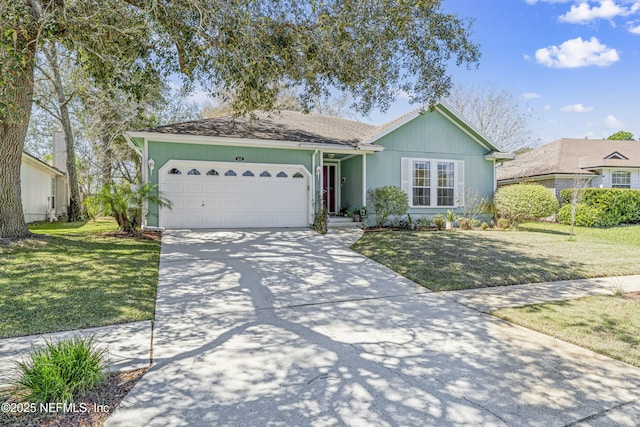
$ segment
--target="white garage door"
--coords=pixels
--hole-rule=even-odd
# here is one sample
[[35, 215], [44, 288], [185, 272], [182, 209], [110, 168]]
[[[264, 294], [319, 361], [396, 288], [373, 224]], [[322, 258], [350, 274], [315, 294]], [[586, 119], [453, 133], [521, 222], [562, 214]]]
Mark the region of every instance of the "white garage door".
[[184, 161], [170, 160], [159, 171], [159, 187], [173, 204], [172, 209], [161, 208], [159, 218], [160, 226], [168, 228], [248, 228], [271, 227], [305, 227], [309, 225], [310, 194], [309, 187], [309, 173], [303, 166], [287, 165]]

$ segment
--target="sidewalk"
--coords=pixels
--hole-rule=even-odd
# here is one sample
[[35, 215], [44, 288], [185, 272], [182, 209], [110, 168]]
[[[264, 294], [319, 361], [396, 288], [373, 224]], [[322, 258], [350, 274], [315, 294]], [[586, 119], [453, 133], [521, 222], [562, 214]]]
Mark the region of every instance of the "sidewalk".
[[504, 308], [518, 307], [547, 302], [567, 300], [596, 295], [613, 295], [619, 288], [626, 292], [635, 292], [640, 291], [640, 275], [632, 276], [608, 277], [602, 278], [570, 280], [565, 281], [494, 287], [441, 292], [439, 294], [465, 306], [484, 313], [489, 313]]
[[95, 335], [94, 343], [108, 348], [109, 366], [110, 372], [118, 372], [148, 367], [150, 363], [152, 332], [152, 321], [142, 321], [140, 322], [122, 324], [86, 329], [45, 334], [10, 338], [0, 340], [0, 386], [8, 384], [12, 376], [16, 361], [21, 361], [33, 346], [43, 346], [46, 340], [57, 341], [61, 339], [74, 337], [74, 335], [87, 336]]

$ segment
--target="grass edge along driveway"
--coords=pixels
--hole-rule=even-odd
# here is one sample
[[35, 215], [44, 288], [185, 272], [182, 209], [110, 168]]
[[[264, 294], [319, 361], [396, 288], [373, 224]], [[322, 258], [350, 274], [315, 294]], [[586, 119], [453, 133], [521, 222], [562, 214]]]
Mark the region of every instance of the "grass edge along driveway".
[[440, 291], [577, 279], [640, 274], [640, 226], [632, 226], [603, 229], [578, 228], [576, 240], [569, 239], [568, 226], [544, 223], [529, 223], [523, 225], [520, 231], [481, 230], [465, 231], [395, 231], [367, 232], [351, 248], [379, 262], [408, 278], [434, 291]]
[[117, 226], [112, 219], [101, 219], [95, 222], [83, 222], [44, 224], [29, 227], [36, 237], [0, 247], [0, 338], [60, 331], [153, 319], [158, 273], [160, 243], [156, 241], [109, 236], [104, 234], [117, 230]]
[[640, 367], [640, 300], [634, 300], [629, 297], [623, 296], [595, 296], [566, 301], [545, 303], [516, 308], [502, 309], [490, 314], [508, 321], [591, 350], [609, 357]]

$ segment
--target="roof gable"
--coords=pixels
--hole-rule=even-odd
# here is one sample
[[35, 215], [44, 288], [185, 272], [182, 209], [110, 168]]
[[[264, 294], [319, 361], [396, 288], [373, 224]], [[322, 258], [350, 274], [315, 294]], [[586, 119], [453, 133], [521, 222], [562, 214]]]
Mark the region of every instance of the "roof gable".
[[618, 160], [629, 160], [628, 158], [617, 151], [615, 151], [603, 158], [606, 160], [613, 160], [611, 159]]
[[440, 102], [434, 106], [433, 111], [429, 111], [422, 108], [417, 109], [385, 124], [379, 127], [376, 133], [372, 134], [366, 141], [368, 143], [374, 143], [395, 130], [411, 122], [424, 114], [436, 112], [440, 114], [452, 123], [477, 143], [484, 147], [487, 151], [502, 152], [500, 147], [472, 125], [462, 118], [460, 114], [454, 111], [454, 109], [443, 102]]
[[35, 157], [24, 151], [22, 153], [21, 162], [32, 165], [53, 175], [59, 176], [63, 176], [65, 173], [56, 168]]

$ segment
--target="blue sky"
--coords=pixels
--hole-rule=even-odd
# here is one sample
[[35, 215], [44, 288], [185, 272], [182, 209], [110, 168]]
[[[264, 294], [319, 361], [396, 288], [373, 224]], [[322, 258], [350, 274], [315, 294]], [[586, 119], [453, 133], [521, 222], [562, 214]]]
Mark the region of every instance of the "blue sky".
[[[472, 28], [474, 41], [479, 43], [482, 54], [479, 69], [450, 68], [454, 82], [476, 85], [490, 84], [510, 91], [524, 107], [532, 110], [531, 129], [534, 137], [543, 144], [562, 137], [583, 138], [604, 138], [619, 130], [631, 131], [636, 138], [640, 138], [640, 81], [640, 0], [443, 0], [443, 9], [475, 20]], [[381, 124], [417, 107], [401, 97], [385, 114], [373, 113], [365, 120]]]

